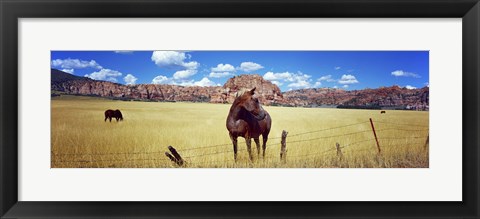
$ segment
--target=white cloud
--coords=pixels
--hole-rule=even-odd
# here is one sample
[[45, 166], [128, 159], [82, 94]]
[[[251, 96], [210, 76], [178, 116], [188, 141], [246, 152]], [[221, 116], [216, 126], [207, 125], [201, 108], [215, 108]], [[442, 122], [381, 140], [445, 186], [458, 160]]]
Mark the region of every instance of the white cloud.
[[138, 78], [137, 78], [131, 74], [127, 74], [124, 78], [125, 83], [128, 85], [134, 85], [136, 82]]
[[71, 74], [74, 74], [74, 69], [61, 69], [61, 71]]
[[338, 83], [343, 84], [352, 84], [359, 83], [359, 82], [356, 78], [355, 76], [351, 75], [342, 75], [341, 79], [338, 82]]
[[297, 89], [310, 88], [311, 86], [309, 82], [305, 81], [296, 81], [298, 82], [291, 83], [288, 85], [287, 86], [287, 87], [295, 89]]
[[197, 70], [186, 69], [188, 70], [184, 70], [178, 71], [173, 74], [173, 78], [177, 80], [180, 79], [184, 79], [192, 76], [196, 74], [197, 72]]
[[73, 59], [69, 58], [67, 59], [56, 59], [51, 61], [51, 66], [56, 68], [71, 69], [94, 68], [101, 69], [102, 69], [102, 66], [101, 66], [94, 60], [87, 61], [78, 59]]
[[191, 56], [183, 52], [169, 51], [154, 51], [152, 54], [151, 59], [157, 66], [162, 67], [182, 67], [187, 69], [188, 70], [195, 70], [199, 67], [199, 63], [195, 61], [186, 62], [189, 58], [190, 60]]
[[212, 81], [210, 80], [206, 77], [205, 76], [202, 80], [192, 83], [196, 86], [203, 86], [201, 87], [208, 86], [215, 86], [216, 84]]
[[217, 67], [211, 68], [211, 71], [216, 72], [230, 72], [235, 71], [235, 67], [229, 64], [225, 64], [221, 63], [223, 64], [218, 64]]
[[[67, 59], [56, 59], [51, 61], [51, 67], [61, 68], [61, 72], [62, 71], [72, 74], [75, 72], [75, 69], [92, 68], [98, 69], [98, 70], [89, 74], [85, 74], [84, 76], [95, 80], [101, 80], [113, 82], [117, 82], [118, 77], [122, 76], [122, 73], [116, 70], [104, 68], [94, 60], [87, 61], [78, 59], [73, 59], [69, 58]], [[126, 84], [135, 84], [137, 78], [130, 74], [123, 78]]]
[[234, 74], [230, 72], [211, 72], [209, 75], [209, 77], [214, 78], [219, 78], [233, 76]]
[[332, 75], [328, 75], [320, 77], [317, 81], [321, 81], [332, 82], [336, 81], [336, 80], [332, 78]]
[[183, 67], [184, 67], [189, 70], [195, 70], [201, 65], [198, 62], [194, 61], [190, 62], [183, 63]]
[[272, 83], [278, 86], [280, 86], [284, 84], [278, 81], [271, 81]]
[[94, 72], [90, 74], [86, 74], [85, 77], [88, 77], [95, 80], [101, 80], [113, 82], [117, 82], [116, 76], [117, 78], [123, 74], [121, 72], [109, 69], [101, 69], [100, 71]]
[[221, 63], [222, 64], [218, 64], [217, 67], [210, 68], [212, 72], [209, 75], [209, 77], [214, 78], [219, 78], [232, 76], [234, 75], [235, 67], [229, 64], [225, 64]]
[[274, 81], [276, 82], [279, 87], [283, 84], [280, 82], [286, 82], [290, 83], [286, 86], [288, 87], [296, 89], [298, 89], [309, 88], [313, 86], [310, 83], [311, 79], [311, 76], [300, 72], [296, 73], [286, 72], [278, 73], [270, 72], [266, 72], [263, 77], [265, 80]]
[[315, 82], [316, 83], [312, 86], [318, 88], [319, 87], [323, 84], [319, 81]]
[[201, 87], [208, 86], [221, 86], [218, 84], [216, 84], [212, 81], [206, 77], [202, 78], [200, 81], [190, 80], [177, 80], [173, 78], [169, 78], [165, 76], [161, 75], [157, 76], [152, 80], [153, 85], [154, 84], [167, 84], [171, 85], [190, 86], [203, 86]]
[[403, 71], [404, 70], [397, 70], [392, 72], [391, 71], [391, 75], [395, 76], [396, 77], [407, 77], [420, 78], [421, 76], [415, 73]]
[[416, 87], [410, 85], [406, 85], [405, 88], [410, 89], [416, 89]]
[[337, 70], [340, 70], [342, 68], [338, 66], [333, 69]]
[[350, 85], [347, 84], [343, 85], [343, 88], [348, 88], [349, 86]]
[[169, 78], [165, 76], [161, 75], [157, 76], [152, 80], [153, 85], [154, 84], [173, 84], [173, 80], [172, 80]]
[[164, 67], [162, 66], [176, 65], [183, 66], [184, 60], [188, 58], [186, 56], [184, 52], [168, 51], [153, 51], [151, 58], [152, 62], [153, 61], [159, 66]]
[[294, 73], [286, 72], [280, 73], [268, 72], [264, 74], [263, 78], [266, 80], [288, 80], [292, 79], [292, 77]]
[[424, 85], [428, 87], [429, 87], [429, 82], [425, 82]]
[[258, 70], [264, 68], [262, 65], [252, 62], [243, 62], [239, 65], [241, 66], [237, 69], [239, 69], [245, 72], [250, 72]]
[[301, 80], [306, 80], [310, 78], [311, 76], [306, 74], [300, 73], [302, 72], [296, 73], [286, 72], [280, 73], [268, 72], [264, 74], [263, 78], [266, 80], [281, 80], [291, 82], [293, 82]]

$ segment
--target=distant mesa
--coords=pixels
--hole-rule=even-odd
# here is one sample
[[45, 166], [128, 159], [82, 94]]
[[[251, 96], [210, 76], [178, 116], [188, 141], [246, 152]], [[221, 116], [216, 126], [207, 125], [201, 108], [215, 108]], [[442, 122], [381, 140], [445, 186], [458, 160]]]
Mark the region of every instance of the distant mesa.
[[51, 69], [51, 86], [52, 96], [64, 94], [102, 97], [119, 100], [150, 101], [176, 101], [222, 103], [233, 103], [237, 93], [243, 88], [250, 89], [255, 87], [260, 102], [264, 105], [273, 105], [299, 107], [329, 107], [348, 108], [381, 109], [398, 109], [429, 110], [429, 87], [419, 89], [407, 89], [396, 86], [380, 88], [348, 91], [340, 89], [328, 88], [313, 88], [288, 91], [282, 93], [278, 86], [256, 74], [248, 74], [232, 77], [222, 86], [213, 86], [209, 87], [154, 84], [125, 85], [104, 81], [94, 80], [89, 78], [76, 76], [56, 69]]
[[391, 87], [383, 87], [375, 89], [368, 89], [348, 91], [340, 89], [324, 88], [316, 88], [296, 90], [284, 92], [283, 95], [289, 105], [293, 106], [316, 107], [324, 107], [333, 106], [339, 108], [373, 109], [399, 109], [422, 110], [429, 110], [429, 87], [425, 87], [420, 89], [412, 89], [402, 88], [398, 86], [393, 86]]
[[[51, 83], [52, 85], [61, 83], [74, 80], [87, 81], [92, 81], [94, 80], [86, 77], [81, 77], [70, 74], [56, 69], [51, 69]], [[53, 90], [53, 87], [52, 88]]]

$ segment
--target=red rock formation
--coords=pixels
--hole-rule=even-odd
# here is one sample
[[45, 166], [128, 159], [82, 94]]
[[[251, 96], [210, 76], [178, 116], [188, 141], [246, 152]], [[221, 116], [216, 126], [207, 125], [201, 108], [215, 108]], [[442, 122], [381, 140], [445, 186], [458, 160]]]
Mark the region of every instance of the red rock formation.
[[370, 89], [347, 91], [341, 89], [323, 88], [304, 89], [285, 92], [284, 95], [285, 100], [289, 105], [296, 106], [310, 106], [333, 105], [341, 105], [356, 108], [383, 107], [381, 108], [390, 107], [402, 107], [421, 110], [427, 110], [429, 105], [429, 88], [425, 87], [420, 89], [413, 89], [401, 88], [398, 86], [394, 86], [390, 87], [383, 87], [376, 89]]
[[135, 85], [123, 85], [115, 83], [103, 81], [98, 81], [86, 78], [75, 76], [56, 70], [52, 69], [52, 73], [51, 90], [53, 91], [67, 94], [97, 96], [128, 100], [166, 101], [180, 101], [203, 102], [209, 102], [212, 95], [219, 93], [222, 87], [205, 87], [191, 86], [191, 87], [172, 85], [143, 84]]
[[280, 90], [276, 85], [271, 83], [270, 81], [264, 80], [262, 76], [254, 74], [250, 75], [245, 75], [235, 76], [229, 79], [223, 86], [221, 92], [214, 96], [211, 100], [212, 103], [232, 103], [235, 99], [237, 93], [243, 89], [249, 89], [256, 88], [255, 92], [260, 102], [265, 105], [279, 104], [284, 103], [282, 94]]
[[263, 105], [303, 106], [306, 107], [329, 106], [334, 107], [338, 105], [355, 108], [386, 108], [384, 107], [415, 109], [420, 110], [428, 110], [429, 104], [429, 88], [425, 87], [420, 89], [411, 89], [401, 88], [397, 86], [387, 87], [383, 87], [376, 89], [370, 89], [347, 91], [342, 89], [324, 88], [300, 89], [281, 93], [279, 87], [259, 75], [242, 75], [231, 78], [222, 86], [205, 87], [193, 86], [163, 85], [153, 84], [123, 85], [110, 82], [93, 80], [88, 78], [80, 77], [52, 69], [52, 76], [51, 87], [52, 91], [68, 94], [97, 96], [128, 100], [159, 101], [178, 101], [224, 103], [233, 103], [237, 93], [243, 89], [251, 89], [256, 87], [256, 94]]

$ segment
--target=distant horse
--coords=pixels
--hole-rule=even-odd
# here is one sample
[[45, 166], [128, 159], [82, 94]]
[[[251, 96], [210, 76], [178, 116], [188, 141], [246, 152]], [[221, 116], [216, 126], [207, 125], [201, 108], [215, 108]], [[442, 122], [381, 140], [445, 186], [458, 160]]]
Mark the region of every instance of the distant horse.
[[118, 123], [119, 119], [121, 121], [123, 121], [123, 116], [119, 109], [115, 110], [113, 110], [109, 109], [105, 111], [105, 117], [104, 122], [105, 120], [105, 123], [108, 118], [111, 123], [112, 118], [115, 118]]
[[230, 109], [226, 122], [226, 126], [233, 144], [235, 162], [237, 158], [237, 138], [241, 136], [245, 138], [250, 160], [253, 161], [253, 158], [251, 148], [251, 138], [253, 138], [256, 144], [258, 157], [260, 154], [260, 149], [259, 136], [262, 135], [263, 145], [263, 159], [265, 156], [266, 144], [271, 127], [271, 118], [267, 111], [263, 109], [258, 100], [254, 95], [255, 88], [251, 89], [238, 96], [233, 103]]
[[385, 114], [387, 112], [385, 111], [381, 111], [381, 114]]

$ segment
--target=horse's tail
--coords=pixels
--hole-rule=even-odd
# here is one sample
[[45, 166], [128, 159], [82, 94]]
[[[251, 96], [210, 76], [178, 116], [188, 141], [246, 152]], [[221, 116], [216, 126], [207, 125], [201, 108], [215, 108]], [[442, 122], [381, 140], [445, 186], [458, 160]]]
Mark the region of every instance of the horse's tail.
[[109, 116], [109, 110], [106, 110], [104, 113], [105, 118], [104, 119], [105, 123], [106, 121]]

